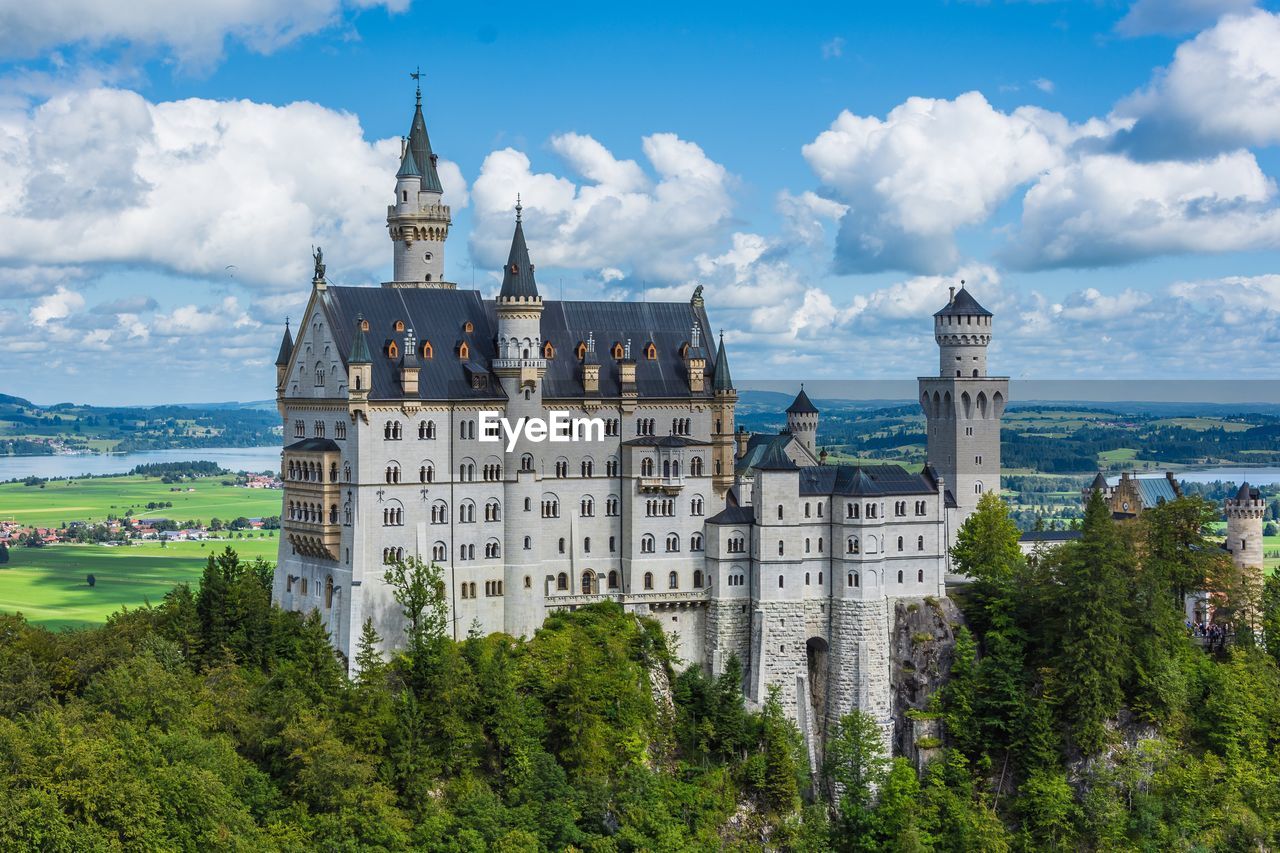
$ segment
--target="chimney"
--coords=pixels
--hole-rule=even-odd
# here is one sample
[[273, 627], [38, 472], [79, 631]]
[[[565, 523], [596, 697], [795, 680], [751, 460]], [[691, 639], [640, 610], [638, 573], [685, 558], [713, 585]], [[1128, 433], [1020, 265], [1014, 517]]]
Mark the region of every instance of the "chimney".
[[590, 333], [586, 344], [586, 349], [582, 362], [582, 379], [584, 392], [594, 394], [599, 393], [599, 379], [600, 365], [595, 352], [595, 343], [593, 333]]
[[419, 393], [419, 365], [416, 341], [413, 330], [409, 329], [404, 340], [404, 350], [400, 362], [400, 381], [404, 397], [417, 397]]
[[631, 356], [631, 342], [629, 338], [625, 345], [623, 358], [619, 362], [619, 375], [623, 393], [636, 394], [636, 362]]
[[950, 285], [949, 290], [949, 304], [954, 304], [955, 294], [956, 287]]
[[706, 359], [701, 344], [701, 330], [699, 325], [696, 321], [692, 327], [690, 343], [687, 358], [687, 374], [690, 393], [703, 393], [705, 389], [705, 375]]
[[735, 436], [736, 449], [735, 456], [738, 460], [744, 458], [747, 452], [750, 435], [746, 431], [744, 426], [739, 426], [738, 430]]

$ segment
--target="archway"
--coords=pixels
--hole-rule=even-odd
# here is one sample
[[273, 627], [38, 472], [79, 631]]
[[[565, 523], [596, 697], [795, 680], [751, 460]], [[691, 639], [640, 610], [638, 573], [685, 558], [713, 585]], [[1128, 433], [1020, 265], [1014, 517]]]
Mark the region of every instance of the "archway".
[[810, 694], [809, 698], [815, 732], [820, 738], [825, 738], [827, 685], [829, 664], [829, 643], [820, 637], [810, 637], [806, 643], [808, 678]]

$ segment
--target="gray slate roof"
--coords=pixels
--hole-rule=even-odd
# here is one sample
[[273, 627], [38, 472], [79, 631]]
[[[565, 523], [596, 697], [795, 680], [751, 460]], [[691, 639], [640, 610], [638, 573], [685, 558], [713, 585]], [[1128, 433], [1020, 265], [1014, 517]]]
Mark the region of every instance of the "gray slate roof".
[[953, 299], [945, 306], [935, 313], [934, 317], [954, 315], [969, 316], [992, 316], [991, 312], [981, 306], [963, 285], [955, 294]]
[[[1144, 508], [1154, 507], [1163, 502], [1172, 502], [1178, 498], [1172, 484], [1166, 476], [1157, 477], [1138, 477], [1132, 478], [1135, 483]], [[1115, 486], [1119, 480], [1108, 480], [1109, 486]]]
[[[386, 345], [393, 340], [402, 351], [407, 330], [412, 329], [419, 344], [430, 341], [434, 357], [420, 360], [419, 395], [423, 400], [505, 400], [497, 377], [490, 377], [486, 389], [472, 388], [471, 374], [478, 372], [487, 375], [496, 353], [497, 318], [495, 301], [483, 299], [478, 291], [457, 289], [356, 287], [329, 285], [321, 295], [340, 353], [352, 353], [357, 317], [362, 316], [371, 324], [367, 335], [372, 362], [370, 399], [402, 398], [397, 361], [387, 357]], [[631, 341], [636, 364], [636, 389], [640, 398], [711, 398], [711, 392], [690, 393], [686, 363], [679, 351], [689, 341], [694, 321], [708, 325], [705, 309], [688, 303], [544, 301], [541, 325], [543, 340], [553, 344], [557, 355], [549, 360], [543, 387], [544, 399], [583, 398], [581, 363], [576, 356], [576, 345], [593, 333], [601, 354], [599, 398], [621, 396], [619, 368], [611, 353], [614, 342]], [[466, 364], [458, 356], [458, 345], [466, 340], [470, 352]], [[657, 359], [649, 360], [642, 354], [648, 342], [654, 342]], [[394, 332], [395, 321], [404, 321], [406, 332]], [[471, 333], [463, 331], [468, 320], [474, 325]]]
[[529, 256], [520, 218], [517, 217], [508, 259], [504, 272], [500, 298], [535, 298], [539, 296], [534, 275], [534, 268]]
[[331, 452], [340, 450], [339, 446], [332, 439], [324, 438], [310, 437], [293, 443], [284, 447], [284, 451], [311, 452]]
[[707, 523], [714, 524], [751, 524], [754, 519], [754, 508], [749, 506], [731, 506], [708, 518]]
[[804, 467], [800, 473], [800, 492], [801, 496], [814, 495], [863, 496], [933, 495], [937, 493], [937, 484], [928, 468], [919, 473], [911, 473], [901, 466], [894, 464], [876, 465], [829, 465]]
[[792, 404], [786, 411], [793, 414], [818, 414], [819, 410], [814, 406], [801, 385], [799, 393]]
[[726, 391], [733, 390], [733, 386], [728, 363], [727, 353], [722, 334], [721, 334], [714, 367], [714, 377], [712, 385], [713, 391]]

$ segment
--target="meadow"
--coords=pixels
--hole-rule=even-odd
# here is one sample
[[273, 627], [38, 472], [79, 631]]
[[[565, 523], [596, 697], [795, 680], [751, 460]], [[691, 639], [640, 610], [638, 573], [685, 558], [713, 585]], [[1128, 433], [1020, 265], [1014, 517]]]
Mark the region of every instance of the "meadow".
[[[12, 547], [8, 564], [0, 564], [0, 612], [20, 612], [32, 623], [55, 629], [97, 625], [122, 607], [137, 607], [149, 602], [156, 605], [175, 584], [198, 582], [208, 555], [230, 546], [245, 559], [260, 557], [275, 562], [279, 538], [254, 531], [251, 538], [222, 540], [166, 542], [147, 541], [125, 546], [61, 544], [36, 548]], [[95, 575], [95, 586], [91, 588], [86, 579], [88, 574]]]
[[[164, 483], [159, 477], [121, 476], [49, 481], [41, 485], [27, 486], [20, 482], [0, 484], [0, 520], [14, 520], [21, 524], [43, 527], [58, 527], [73, 521], [102, 522], [110, 515], [122, 517], [130, 509], [135, 517], [162, 517], [177, 521], [198, 520], [206, 522], [215, 517], [228, 521], [238, 517], [258, 517], [279, 516], [281, 508], [281, 491], [243, 488], [222, 484], [224, 478], [210, 477], [176, 484]], [[146, 504], [173, 502], [172, 507], [147, 511]]]

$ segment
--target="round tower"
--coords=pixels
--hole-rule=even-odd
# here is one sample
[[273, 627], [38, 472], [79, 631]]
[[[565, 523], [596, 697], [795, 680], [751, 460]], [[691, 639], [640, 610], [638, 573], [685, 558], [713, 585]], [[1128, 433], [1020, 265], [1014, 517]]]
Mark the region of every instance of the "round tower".
[[[541, 505], [542, 494], [540, 461], [547, 455], [541, 444], [531, 443], [524, 431], [510, 450], [504, 446], [504, 505], [508, 508], [504, 526], [504, 568], [506, 588], [504, 615], [506, 632], [514, 636], [532, 636], [545, 617], [545, 579], [539, 557], [543, 536], [549, 541], [559, 530], [547, 526], [554, 523], [525, 514], [524, 507], [537, 508]], [[542, 403], [542, 380], [547, 367], [541, 336], [542, 299], [538, 291], [522, 227], [521, 206], [517, 200], [515, 228], [508, 260], [504, 269], [502, 286], [496, 301], [497, 325], [497, 358], [491, 362], [507, 398], [503, 415], [515, 424], [520, 418], [543, 419], [547, 416]]]
[[934, 315], [934, 330], [940, 356], [940, 377], [985, 377], [987, 373], [987, 347], [991, 340], [992, 326], [992, 314], [980, 305], [964, 287], [963, 280], [959, 292], [952, 286], [948, 305]]
[[987, 375], [986, 351], [991, 339], [993, 317], [961, 284], [960, 289], [951, 288], [948, 303], [934, 315], [934, 335], [939, 348], [940, 368], [937, 376], [919, 378], [920, 400], [927, 422], [927, 464], [942, 479], [957, 511], [949, 528], [954, 531], [973, 512], [982, 493], [1000, 490], [1000, 427], [1009, 392], [1007, 378]]
[[1240, 569], [1248, 569], [1260, 572], [1263, 566], [1263, 521], [1265, 513], [1265, 503], [1257, 489], [1252, 487], [1246, 482], [1242, 484], [1236, 496], [1225, 500], [1225, 510], [1227, 529], [1225, 546], [1232, 556], [1233, 564]]
[[444, 281], [444, 247], [451, 221], [450, 208], [442, 203], [443, 190], [437, 171], [437, 156], [432, 150], [421, 108], [421, 92], [419, 88], [409, 136], [405, 140], [400, 167], [397, 173], [395, 203], [388, 206], [387, 217], [388, 232], [393, 244], [393, 285], [404, 287], [453, 287]]
[[819, 415], [819, 411], [806, 394], [802, 383], [800, 391], [791, 405], [786, 411], [786, 429], [792, 435], [816, 458], [817, 454], [816, 443]]

